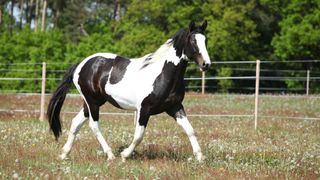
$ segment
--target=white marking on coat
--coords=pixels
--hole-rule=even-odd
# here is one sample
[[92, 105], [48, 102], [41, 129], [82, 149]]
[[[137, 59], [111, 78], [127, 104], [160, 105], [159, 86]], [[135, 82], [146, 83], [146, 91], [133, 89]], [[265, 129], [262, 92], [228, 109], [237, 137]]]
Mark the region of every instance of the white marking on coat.
[[184, 117], [180, 118], [176, 118], [177, 123], [182, 127], [188, 136], [192, 146], [193, 150], [194, 153], [196, 154], [201, 153], [201, 149], [198, 142], [194, 132], [194, 130], [187, 118], [188, 117]]
[[133, 140], [129, 147], [123, 150], [121, 153], [122, 158], [126, 158], [130, 156], [134, 150], [136, 146], [140, 144], [143, 138], [145, 132], [145, 128], [144, 126], [140, 126], [137, 122], [136, 126]]
[[61, 155], [60, 154], [60, 159], [62, 159], [62, 160], [66, 158], [71, 149], [77, 134], [79, 130], [83, 124], [87, 119], [84, 115], [84, 113], [83, 109], [73, 118], [67, 141], [63, 147], [63, 151]]
[[104, 153], [108, 155], [108, 160], [110, 160], [114, 159], [114, 156], [110, 147], [107, 143], [102, 134], [100, 130], [100, 128], [99, 121], [94, 121], [90, 115], [89, 121], [89, 125], [99, 142], [104, 152]]
[[207, 51], [205, 43], [206, 37], [204, 35], [197, 33], [199, 34], [195, 34], [195, 37], [197, 45], [199, 49], [199, 51], [203, 58], [206, 64], [211, 64], [210, 58]]
[[[141, 106], [142, 101], [153, 91], [153, 85], [156, 79], [162, 71], [165, 62], [171, 62], [176, 65], [180, 62], [180, 58], [176, 56], [176, 52], [172, 44], [173, 43], [165, 43], [154, 53], [152, 55], [150, 60], [144, 60], [151, 55], [149, 54], [141, 58], [134, 59], [130, 59], [131, 63], [127, 67], [126, 71], [121, 81], [115, 84], [111, 84], [109, 80], [107, 82], [105, 88], [106, 93], [112, 97], [122, 108], [132, 110], [138, 110]], [[144, 68], [141, 68], [146, 65], [148, 65]]]

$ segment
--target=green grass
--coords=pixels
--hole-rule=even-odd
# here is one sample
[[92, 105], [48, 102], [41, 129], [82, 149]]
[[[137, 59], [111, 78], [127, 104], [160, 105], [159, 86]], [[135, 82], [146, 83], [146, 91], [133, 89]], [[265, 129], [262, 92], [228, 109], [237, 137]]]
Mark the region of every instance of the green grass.
[[[320, 177], [320, 121], [270, 118], [260, 118], [256, 132], [253, 127], [253, 119], [245, 117], [221, 118], [213, 117], [188, 117], [196, 132], [199, 142], [206, 157], [205, 161], [200, 164], [193, 160], [192, 150], [189, 140], [181, 128], [169, 117], [165, 115], [155, 116], [150, 119], [144, 139], [130, 159], [123, 163], [120, 157], [121, 150], [129, 145], [133, 136], [133, 116], [102, 116], [100, 121], [104, 136], [113, 149], [117, 159], [109, 163], [93, 134], [87, 124], [81, 129], [67, 161], [61, 161], [57, 158], [66, 139], [70, 123], [71, 115], [64, 115], [63, 134], [58, 143], [54, 139], [53, 135], [49, 132], [47, 122], [41, 122], [33, 118], [21, 118], [18, 112], [13, 118], [5, 114], [0, 114], [0, 179], [16, 178], [25, 179], [69, 178], [76, 179], [99, 179], [103, 178], [120, 179], [221, 179], [257, 178], [266, 179], [272, 178], [285, 179], [316, 179]], [[253, 96], [219, 95], [198, 96], [190, 95], [185, 98], [185, 108], [189, 114], [252, 114]], [[319, 99], [292, 98], [279, 96], [275, 98], [265, 96], [260, 99], [261, 105], [259, 111], [263, 115], [296, 116], [306, 116], [319, 117]], [[72, 97], [65, 108], [73, 110], [77, 108]], [[105, 112], [112, 107], [104, 106]]]

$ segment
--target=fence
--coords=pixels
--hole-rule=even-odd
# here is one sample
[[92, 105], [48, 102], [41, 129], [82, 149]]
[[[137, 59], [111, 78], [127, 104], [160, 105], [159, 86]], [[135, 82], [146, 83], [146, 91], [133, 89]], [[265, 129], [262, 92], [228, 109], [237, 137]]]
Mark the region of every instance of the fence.
[[[319, 81], [320, 77], [316, 76], [311, 76], [311, 72], [309, 69], [305, 70], [287, 70], [261, 69], [261, 64], [267, 64], [276, 63], [273, 61], [262, 61], [258, 60], [256, 61], [239, 61], [217, 62], [212, 62], [213, 66], [221, 65], [244, 64], [248, 64], [252, 67], [248, 68], [230, 68], [234, 71], [247, 72], [251, 75], [243, 75], [242, 72], [240, 76], [210, 77], [206, 77], [205, 72], [202, 72], [201, 77], [189, 77], [185, 78], [185, 82], [196, 81], [201, 81], [201, 86], [187, 86], [188, 89], [192, 89], [196, 88], [201, 89], [201, 93], [205, 94], [207, 89], [213, 88], [211, 86], [207, 86], [208, 81], [213, 81], [236, 80], [236, 81], [245, 80], [254, 81], [255, 83], [253, 87], [246, 87], [247, 89], [254, 90], [254, 115], [253, 113], [254, 121], [254, 126], [256, 130], [258, 123], [259, 93], [262, 88], [265, 92], [267, 90], [272, 91], [279, 90], [283, 90], [283, 88], [271, 87], [267, 87], [261, 88], [261, 81], [286, 81], [290, 80], [295, 81], [305, 82], [305, 88], [297, 88], [294, 90], [304, 91], [307, 96], [310, 94], [310, 87], [311, 81]], [[59, 73], [62, 76], [65, 71], [66, 70], [60, 69], [51, 70], [47, 71], [47, 63], [43, 62], [44, 63], [36, 63], [32, 64], [41, 67], [41, 77], [0, 77], [0, 81], [41, 81], [41, 90], [40, 115], [40, 120], [44, 120], [45, 110], [46, 81], [50, 80], [57, 81], [61, 80], [61, 77], [48, 77], [48, 74], [55, 74]], [[305, 74], [305, 77], [301, 76], [297, 77], [298, 76], [261, 76], [261, 73], [275, 72], [280, 73], [288, 73], [297, 72], [300, 74]], [[319, 63], [320, 60], [296, 60], [294, 61], [287, 61], [275, 62], [278, 63], [283, 63], [287, 62], [294, 63]], [[22, 71], [29, 72], [36, 72], [32, 69], [27, 69], [1, 68], [0, 71], [5, 71], [18, 72]], [[20, 63], [21, 66], [30, 65], [27, 63]], [[316, 72], [312, 72], [313, 75], [320, 75]], [[308, 118], [311, 119], [319, 119], [317, 118]], [[39, 67], [37, 71], [40, 71]]]

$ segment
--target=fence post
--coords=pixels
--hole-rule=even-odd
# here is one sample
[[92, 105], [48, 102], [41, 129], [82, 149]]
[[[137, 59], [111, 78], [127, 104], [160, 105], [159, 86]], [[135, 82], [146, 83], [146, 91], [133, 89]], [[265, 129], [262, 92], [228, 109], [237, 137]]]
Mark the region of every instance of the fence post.
[[40, 111], [40, 115], [39, 120], [42, 121], [44, 120], [45, 116], [45, 109], [44, 111], [45, 107], [45, 87], [46, 81], [45, 83], [46, 79], [46, 64], [44, 61], [42, 64], [42, 81], [41, 96]]
[[205, 93], [205, 71], [202, 71], [202, 83], [201, 88], [202, 86], [202, 92], [201, 90], [203, 96]]
[[260, 60], [256, 60], [256, 76], [255, 91], [255, 108], [254, 112], [255, 130], [257, 129], [258, 111], [259, 93], [259, 88], [260, 72]]
[[134, 127], [136, 125], [137, 117], [137, 111], [134, 111]]
[[309, 87], [310, 83], [309, 85], [310, 81], [310, 70], [307, 70], [307, 77], [306, 90], [306, 94], [308, 97], [309, 93]]

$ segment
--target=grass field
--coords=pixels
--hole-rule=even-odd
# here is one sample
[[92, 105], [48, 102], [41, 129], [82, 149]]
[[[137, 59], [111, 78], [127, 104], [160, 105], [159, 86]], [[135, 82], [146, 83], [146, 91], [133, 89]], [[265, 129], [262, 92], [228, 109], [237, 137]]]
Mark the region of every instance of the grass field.
[[[121, 150], [128, 146], [132, 140], [134, 128], [133, 123], [133, 116], [115, 116], [105, 115], [101, 116], [101, 128], [106, 139], [113, 149], [117, 159], [108, 163], [97, 141], [86, 123], [80, 131], [68, 160], [62, 161], [58, 160], [58, 156], [66, 140], [71, 118], [70, 114], [63, 114], [63, 135], [57, 144], [49, 131], [47, 122], [41, 122], [37, 120], [38, 114], [30, 113], [6, 112], [0, 113], [0, 179], [7, 179], [15, 178], [22, 179], [56, 179], [60, 178], [85, 179], [215, 179], [274, 179], [320, 179], [320, 121], [314, 120], [281, 119], [275, 117], [320, 117], [320, 97], [309, 98], [301, 96], [297, 97], [289, 96], [261, 96], [259, 114], [263, 116], [275, 116], [273, 117], [259, 117], [258, 128], [255, 132], [252, 117], [205, 117], [191, 116], [189, 119], [194, 128], [206, 159], [201, 164], [194, 161], [190, 142], [181, 128], [167, 115], [159, 115], [151, 118], [143, 141], [136, 150], [133, 156], [125, 162], [121, 161], [120, 154]], [[194, 94], [188, 94], [184, 103], [187, 114], [253, 114], [254, 100], [253, 96], [225, 95], [210, 95], [202, 96]], [[25, 109], [34, 110], [39, 108], [39, 97], [26, 96], [0, 95], [1, 109]], [[68, 97], [63, 110], [74, 111], [79, 110], [79, 104], [82, 104], [79, 97]], [[101, 111], [105, 112], [121, 112], [106, 104]]]

